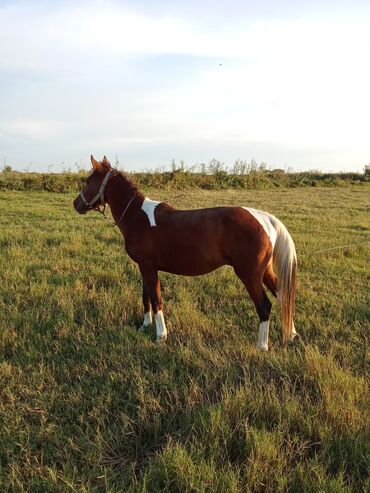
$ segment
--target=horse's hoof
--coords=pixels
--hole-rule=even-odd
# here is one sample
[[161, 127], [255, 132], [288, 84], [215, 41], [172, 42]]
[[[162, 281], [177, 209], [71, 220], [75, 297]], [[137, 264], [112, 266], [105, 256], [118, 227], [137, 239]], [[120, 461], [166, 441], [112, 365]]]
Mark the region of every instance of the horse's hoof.
[[268, 351], [268, 345], [257, 345], [258, 349], [262, 350], [263, 351]]
[[165, 343], [167, 339], [167, 335], [163, 336], [157, 336], [156, 343], [157, 344], [159, 345]]
[[293, 333], [289, 341], [288, 340], [288, 344], [292, 344], [297, 340], [299, 340], [299, 335], [296, 331], [295, 333]]

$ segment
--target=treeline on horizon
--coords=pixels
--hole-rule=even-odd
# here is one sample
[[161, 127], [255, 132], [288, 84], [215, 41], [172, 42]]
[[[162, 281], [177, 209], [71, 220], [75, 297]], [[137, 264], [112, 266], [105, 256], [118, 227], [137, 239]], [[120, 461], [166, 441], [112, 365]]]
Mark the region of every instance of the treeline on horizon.
[[[221, 162], [214, 159], [207, 164], [203, 163], [187, 167], [181, 160], [179, 166], [173, 160], [169, 169], [160, 168], [153, 171], [129, 172], [127, 174], [139, 188], [158, 188], [175, 189], [196, 188], [208, 190], [216, 190], [232, 188], [237, 189], [265, 189], [283, 187], [289, 188], [304, 187], [330, 187], [360, 184], [370, 181], [370, 165], [365, 166], [363, 173], [346, 172], [330, 173], [324, 173], [316, 170], [303, 172], [295, 172], [291, 169], [269, 169], [265, 163], [258, 164], [254, 161], [249, 162], [237, 160], [232, 167], [227, 167]], [[64, 193], [79, 191], [82, 187], [88, 171], [79, 168], [75, 173], [70, 169], [57, 173], [45, 173], [13, 171], [10, 166], [4, 166], [0, 178], [0, 190], [41, 191]]]

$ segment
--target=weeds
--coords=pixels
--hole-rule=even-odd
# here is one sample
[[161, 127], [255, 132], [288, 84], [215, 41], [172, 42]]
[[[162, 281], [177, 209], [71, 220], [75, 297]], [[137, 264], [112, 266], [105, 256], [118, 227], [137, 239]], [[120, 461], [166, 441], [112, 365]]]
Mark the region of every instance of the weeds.
[[[270, 170], [265, 163], [258, 164], [254, 161], [249, 162], [238, 160], [229, 168], [219, 161], [214, 159], [207, 164], [203, 163], [187, 167], [182, 161], [178, 166], [173, 160], [168, 172], [165, 167], [152, 171], [130, 173], [133, 179], [139, 187], [175, 190], [198, 188], [207, 190], [240, 189], [271, 189], [285, 187], [328, 187], [349, 186], [355, 184], [363, 184], [369, 180], [370, 175], [366, 168], [364, 173], [322, 173], [317, 171], [307, 172], [295, 172], [291, 169], [286, 170], [280, 169]], [[0, 189], [27, 191], [47, 191], [61, 193], [76, 192], [80, 190], [87, 173], [83, 171], [58, 173], [34, 173], [10, 171], [4, 168], [3, 173], [0, 174]]]

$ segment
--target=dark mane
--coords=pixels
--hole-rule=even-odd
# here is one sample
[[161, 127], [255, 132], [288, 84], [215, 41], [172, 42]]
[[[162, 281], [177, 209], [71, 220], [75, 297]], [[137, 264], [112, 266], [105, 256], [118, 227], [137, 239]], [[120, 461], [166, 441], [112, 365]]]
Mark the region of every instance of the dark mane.
[[122, 179], [122, 183], [124, 184], [125, 188], [125, 193], [129, 193], [135, 195], [140, 198], [145, 198], [145, 197], [132, 180], [127, 173], [123, 172], [117, 170], [117, 176], [121, 177]]

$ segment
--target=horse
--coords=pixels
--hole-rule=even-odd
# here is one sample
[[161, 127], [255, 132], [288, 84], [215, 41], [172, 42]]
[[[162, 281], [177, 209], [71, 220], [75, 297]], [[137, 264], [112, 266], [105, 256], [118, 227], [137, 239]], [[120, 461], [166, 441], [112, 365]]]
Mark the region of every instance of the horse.
[[167, 335], [158, 270], [179, 275], [194, 276], [203, 275], [229, 264], [243, 283], [253, 302], [259, 318], [258, 348], [268, 351], [269, 323], [272, 304], [265, 291], [264, 285], [278, 301], [281, 307], [282, 337], [284, 343], [292, 341], [297, 334], [293, 321], [297, 286], [296, 282], [297, 260], [295, 245], [285, 226], [274, 215], [248, 207], [217, 207], [192, 210], [179, 210], [164, 202], [153, 201], [143, 195], [127, 176], [113, 168], [106, 156], [99, 162], [91, 155], [92, 169], [83, 188], [73, 203], [75, 210], [80, 214], [109, 205], [114, 220], [123, 235], [126, 252], [139, 267], [143, 282], [142, 299], [144, 310], [144, 319], [140, 331], [152, 324], [152, 311], [154, 315], [157, 342], [166, 341]]

